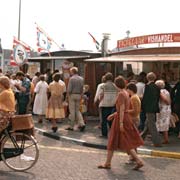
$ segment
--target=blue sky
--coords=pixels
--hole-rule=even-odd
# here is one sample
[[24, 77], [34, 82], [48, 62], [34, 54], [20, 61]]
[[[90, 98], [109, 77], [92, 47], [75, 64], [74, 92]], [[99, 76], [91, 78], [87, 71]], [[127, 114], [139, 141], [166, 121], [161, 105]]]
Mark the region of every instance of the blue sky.
[[[115, 48], [117, 40], [122, 39], [126, 36], [126, 31], [130, 30], [130, 36], [137, 36], [160, 33], [167, 33], [180, 32], [179, 17], [180, 17], [179, 4], [179, 0], [110, 0], [22, 0], [21, 23], [21, 39], [35, 49], [36, 49], [36, 27], [35, 22], [37, 22], [49, 35], [52, 39], [54, 39], [59, 45], [64, 44], [67, 49], [82, 50], [96, 50], [95, 46], [92, 41], [92, 40], [88, 34], [89, 31], [100, 43], [102, 39], [102, 33], [110, 33], [111, 37], [109, 43], [109, 49]], [[2, 46], [5, 48], [12, 48], [13, 36], [18, 36], [18, 7], [19, 0], [1, 0], [0, 13], [1, 20], [0, 37], [2, 40]], [[58, 47], [54, 45], [52, 50], [58, 50]]]

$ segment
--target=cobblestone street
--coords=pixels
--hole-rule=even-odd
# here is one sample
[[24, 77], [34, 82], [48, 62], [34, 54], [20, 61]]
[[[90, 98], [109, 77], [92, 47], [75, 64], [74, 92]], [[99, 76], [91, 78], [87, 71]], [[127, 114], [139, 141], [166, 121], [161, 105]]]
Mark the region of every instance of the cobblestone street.
[[140, 172], [131, 170], [133, 166], [129, 165], [124, 165], [127, 160], [127, 156], [122, 153], [116, 153], [114, 157], [111, 170], [103, 170], [97, 169], [97, 165], [101, 163], [105, 160], [106, 155], [106, 151], [93, 149], [80, 146], [70, 143], [53, 140], [43, 136], [37, 135], [39, 143], [40, 149], [40, 155], [39, 160], [35, 166], [31, 169], [26, 172], [14, 172], [7, 168], [3, 162], [0, 163], [0, 179], [3, 180], [68, 180], [132, 180], [179, 180], [179, 174], [180, 160], [174, 159], [158, 158], [146, 157], [142, 157], [145, 163], [145, 168], [144, 166]]

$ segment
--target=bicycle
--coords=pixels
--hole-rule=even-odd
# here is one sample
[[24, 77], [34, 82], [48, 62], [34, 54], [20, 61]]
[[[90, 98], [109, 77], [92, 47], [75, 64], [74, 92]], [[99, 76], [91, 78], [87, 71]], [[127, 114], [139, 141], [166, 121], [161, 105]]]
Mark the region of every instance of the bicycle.
[[34, 166], [37, 161], [39, 157], [39, 150], [38, 146], [37, 141], [32, 135], [28, 134], [27, 135], [27, 130], [20, 130], [14, 131], [12, 127], [12, 118], [10, 118], [10, 124], [7, 128], [2, 131], [0, 141], [0, 160], [1, 160], [11, 169], [17, 171], [24, 171], [29, 169]]

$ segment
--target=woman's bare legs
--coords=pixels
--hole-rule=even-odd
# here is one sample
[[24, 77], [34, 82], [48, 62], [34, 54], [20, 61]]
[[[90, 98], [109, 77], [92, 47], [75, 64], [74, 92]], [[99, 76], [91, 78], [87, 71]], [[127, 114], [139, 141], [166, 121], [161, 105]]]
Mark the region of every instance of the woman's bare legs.
[[111, 167], [111, 162], [113, 155], [114, 151], [108, 150], [107, 152], [107, 156], [106, 161], [103, 165], [99, 165], [98, 168], [105, 169], [110, 169]]
[[56, 119], [53, 119], [51, 120], [52, 124], [52, 128], [53, 132], [56, 132], [58, 128], [57, 129]]
[[39, 115], [38, 118], [38, 122], [41, 123], [43, 122], [43, 115]]
[[128, 152], [136, 162], [136, 166], [132, 169], [136, 170], [140, 169], [143, 165], [143, 162], [142, 161], [137, 154], [135, 149], [132, 149]]
[[169, 142], [168, 135], [168, 131], [164, 131], [163, 133], [164, 139], [163, 144], [168, 144]]
[[180, 140], [180, 131], [178, 137]]

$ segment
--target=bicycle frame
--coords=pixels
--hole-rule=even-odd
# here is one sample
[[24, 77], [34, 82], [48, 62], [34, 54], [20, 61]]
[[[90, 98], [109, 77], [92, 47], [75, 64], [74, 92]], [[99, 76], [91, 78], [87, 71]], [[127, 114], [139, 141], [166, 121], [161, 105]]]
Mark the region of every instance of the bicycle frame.
[[[3, 137], [1, 138], [1, 142], [3, 142], [3, 140], [5, 137], [9, 137], [11, 140], [14, 146], [14, 148], [6, 148], [5, 151], [5, 155], [4, 153], [5, 158], [9, 158], [21, 155], [23, 152], [24, 146], [24, 142], [25, 142], [23, 138], [20, 148], [16, 140], [12, 135], [11, 137], [11, 131], [10, 133], [8, 129], [5, 129], [3, 133]], [[0, 160], [2, 160], [1, 158], [0, 156]]]

